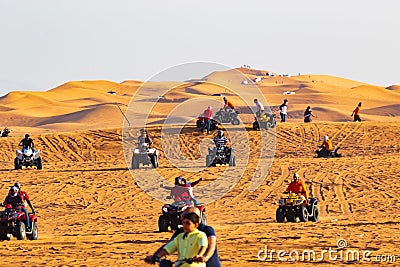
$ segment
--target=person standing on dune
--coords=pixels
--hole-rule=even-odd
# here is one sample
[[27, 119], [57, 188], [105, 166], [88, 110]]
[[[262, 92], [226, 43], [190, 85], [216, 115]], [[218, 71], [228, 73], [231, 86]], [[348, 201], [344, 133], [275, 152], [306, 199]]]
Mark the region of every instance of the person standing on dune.
[[288, 101], [286, 98], [281, 106], [280, 104], [279, 110], [280, 109], [281, 122], [286, 122], [287, 110], [287, 105]]
[[312, 121], [311, 117], [317, 117], [313, 115], [311, 109], [311, 108], [312, 107], [308, 106], [305, 111], [304, 114], [304, 122], [310, 122]]
[[360, 110], [361, 108], [362, 102], [359, 102], [358, 106], [355, 109], [351, 115], [352, 117], [354, 114], [354, 122], [359, 121], [357, 122], [361, 122], [360, 114]]

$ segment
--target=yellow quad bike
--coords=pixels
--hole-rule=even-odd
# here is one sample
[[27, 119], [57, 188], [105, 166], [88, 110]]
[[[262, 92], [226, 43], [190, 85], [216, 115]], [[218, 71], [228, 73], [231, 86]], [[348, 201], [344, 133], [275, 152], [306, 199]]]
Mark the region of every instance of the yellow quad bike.
[[[284, 192], [284, 196], [281, 197], [279, 201], [279, 206], [276, 211], [276, 221], [280, 223], [285, 222], [285, 218], [287, 222], [296, 222], [298, 217], [301, 222], [305, 222], [310, 221], [317, 222], [319, 218], [319, 213], [317, 205], [317, 198], [311, 198], [307, 201], [304, 196], [300, 196], [295, 193], [291, 192], [288, 193]], [[307, 202], [306, 205], [303, 203]]]
[[261, 116], [255, 116], [255, 120], [253, 123], [253, 130], [265, 129], [268, 130], [271, 128], [275, 128], [276, 126], [276, 121], [275, 116], [274, 114], [264, 113], [265, 114], [261, 114]]

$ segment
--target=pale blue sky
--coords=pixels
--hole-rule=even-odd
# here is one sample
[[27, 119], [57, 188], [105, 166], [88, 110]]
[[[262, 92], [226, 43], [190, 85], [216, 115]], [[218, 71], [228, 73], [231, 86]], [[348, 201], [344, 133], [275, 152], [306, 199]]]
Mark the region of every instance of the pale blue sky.
[[98, 0], [30, 0], [18, 1], [0, 0], [0, 94], [13, 90], [47, 90], [70, 80], [104, 79], [119, 82], [130, 79], [146, 80], [169, 66], [192, 61], [209, 61], [236, 67], [243, 64], [280, 73], [296, 74], [301, 73], [328, 74], [385, 86], [400, 83], [399, 67], [400, 59], [400, 15], [400, 1], [393, 0], [373, 1], [358, 1], [284, 0], [279, 1], [259, 0], [236, 1], [220, 0], [164, 0], [152, 1], [116, 0], [112, 1]]

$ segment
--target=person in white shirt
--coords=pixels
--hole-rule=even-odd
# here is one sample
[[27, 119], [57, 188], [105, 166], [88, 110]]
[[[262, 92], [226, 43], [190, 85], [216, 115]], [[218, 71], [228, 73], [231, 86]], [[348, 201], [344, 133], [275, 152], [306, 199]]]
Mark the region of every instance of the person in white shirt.
[[258, 118], [262, 115], [264, 111], [264, 106], [261, 104], [262, 103], [257, 100], [259, 99], [254, 99], [254, 103], [256, 104], [257, 112], [256, 110], [256, 115]]
[[279, 109], [280, 109], [281, 122], [286, 122], [287, 110], [287, 105], [288, 101], [289, 100], [285, 99], [282, 105], [281, 104]]

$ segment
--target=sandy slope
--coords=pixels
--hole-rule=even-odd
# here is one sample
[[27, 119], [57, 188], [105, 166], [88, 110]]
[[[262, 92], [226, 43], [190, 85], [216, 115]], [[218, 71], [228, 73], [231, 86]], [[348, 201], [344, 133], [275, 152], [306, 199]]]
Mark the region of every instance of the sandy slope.
[[[384, 254], [398, 254], [400, 221], [398, 217], [399, 201], [398, 167], [400, 162], [400, 145], [395, 140], [400, 130], [400, 123], [368, 123], [323, 123], [313, 124], [291, 123], [277, 126], [277, 151], [270, 173], [258, 190], [252, 193], [248, 191], [250, 179], [256, 165], [259, 152], [256, 147], [260, 140], [259, 132], [248, 131], [252, 145], [251, 149], [253, 157], [239, 183], [223, 198], [206, 206], [209, 223], [217, 230], [219, 252], [224, 266], [256, 266], [281, 265], [278, 261], [259, 263], [257, 253], [267, 245], [271, 250], [312, 249], [320, 251], [329, 247], [335, 248], [337, 239], [344, 238], [352, 249], [371, 250], [373, 255]], [[12, 171], [12, 162], [18, 138], [1, 138], [2, 147], [1, 164], [2, 181], [0, 190], [4, 196], [9, 185], [18, 180], [23, 183], [39, 213], [39, 240], [0, 242], [0, 254], [16, 266], [28, 265], [39, 266], [120, 266], [128, 264], [132, 266], [144, 266], [141, 260], [168, 239], [170, 233], [157, 233], [157, 219], [160, 213], [162, 203], [151, 198], [138, 187], [126, 166], [121, 148], [121, 131], [112, 129], [90, 131], [34, 135], [37, 146], [43, 150], [44, 170], [32, 170]], [[286, 186], [294, 170], [300, 173], [313, 195], [320, 200], [321, 221], [317, 223], [295, 223], [279, 224], [274, 221], [277, 198]], [[161, 167], [157, 170], [172, 182], [174, 176], [181, 174], [192, 180], [198, 177], [206, 178], [202, 185], [212, 182], [225, 167], [208, 168], [200, 174], [186, 173], [170, 167], [162, 152]], [[312, 159], [313, 151], [324, 134], [329, 134], [340, 148], [345, 157], [341, 159]], [[179, 140], [190, 149], [194, 149], [193, 160], [200, 154], [195, 145], [204, 137], [192, 128], [186, 128]], [[151, 130], [156, 146], [161, 147], [158, 127]], [[323, 262], [319, 266], [338, 265], [332, 262]], [[149, 171], [144, 167], [141, 172]]]

